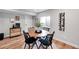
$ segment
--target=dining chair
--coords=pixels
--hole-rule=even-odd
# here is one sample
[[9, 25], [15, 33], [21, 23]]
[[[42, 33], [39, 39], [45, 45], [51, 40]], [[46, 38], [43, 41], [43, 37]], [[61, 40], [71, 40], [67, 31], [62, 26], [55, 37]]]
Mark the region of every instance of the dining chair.
[[40, 43], [39, 48], [42, 46], [42, 47], [46, 49], [47, 49], [50, 45], [53, 50], [52, 43], [52, 42], [55, 32], [54, 30], [52, 34], [47, 34], [46, 36], [42, 37], [39, 38], [39, 40], [41, 44]]
[[24, 49], [26, 48], [26, 44], [28, 44], [30, 50], [31, 45], [30, 47], [30, 44], [32, 44], [32, 47], [31, 50], [36, 43], [37, 49], [38, 47], [38, 46], [36, 42], [37, 39], [33, 38], [35, 37], [30, 37], [30, 36], [28, 32], [23, 31], [24, 36], [25, 40], [25, 44]]

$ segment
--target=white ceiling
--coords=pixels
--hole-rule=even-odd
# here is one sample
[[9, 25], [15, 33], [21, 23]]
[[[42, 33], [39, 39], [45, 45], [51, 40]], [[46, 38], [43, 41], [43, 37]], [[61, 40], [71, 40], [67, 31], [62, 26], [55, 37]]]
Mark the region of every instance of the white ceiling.
[[24, 14], [32, 15], [36, 15], [36, 14], [47, 10], [49, 9], [0, 9], [0, 12], [11, 13]]
[[39, 13], [44, 11], [48, 9], [14, 9], [18, 11], [28, 12]]

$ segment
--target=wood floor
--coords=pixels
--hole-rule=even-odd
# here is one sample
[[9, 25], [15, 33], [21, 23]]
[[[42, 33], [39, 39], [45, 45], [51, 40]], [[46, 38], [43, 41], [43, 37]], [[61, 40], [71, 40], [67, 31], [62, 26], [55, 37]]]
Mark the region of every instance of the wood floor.
[[12, 38], [7, 38], [3, 40], [0, 41], [0, 49], [22, 49], [24, 44], [24, 40], [23, 36], [20, 36]]
[[[24, 39], [23, 35], [21, 36], [20, 36], [12, 38], [7, 38], [3, 40], [0, 41], [0, 49], [23, 49], [24, 47]], [[75, 49], [75, 47], [73, 47], [62, 42], [54, 40], [53, 43], [60, 49]]]
[[54, 44], [60, 49], [78, 49], [76, 47], [72, 46], [60, 41], [56, 40], [54, 40]]

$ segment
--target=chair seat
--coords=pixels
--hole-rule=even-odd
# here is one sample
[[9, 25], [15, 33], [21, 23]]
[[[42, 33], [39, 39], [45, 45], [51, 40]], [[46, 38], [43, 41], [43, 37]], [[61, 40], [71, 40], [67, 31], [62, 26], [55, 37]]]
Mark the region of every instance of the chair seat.
[[44, 40], [40, 39], [39, 41], [44, 45], [45, 45], [49, 46], [50, 44], [51, 43], [47, 40]]
[[28, 44], [30, 44], [36, 41], [37, 40], [33, 37], [31, 37], [28, 39], [24, 41]]

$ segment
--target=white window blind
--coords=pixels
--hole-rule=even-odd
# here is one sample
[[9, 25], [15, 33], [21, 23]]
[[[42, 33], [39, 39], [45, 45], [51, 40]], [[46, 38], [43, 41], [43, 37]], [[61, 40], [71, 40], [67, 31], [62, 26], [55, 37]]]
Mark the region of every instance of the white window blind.
[[43, 16], [45, 17], [40, 17], [40, 23], [42, 23], [42, 26], [50, 26], [50, 16]]

